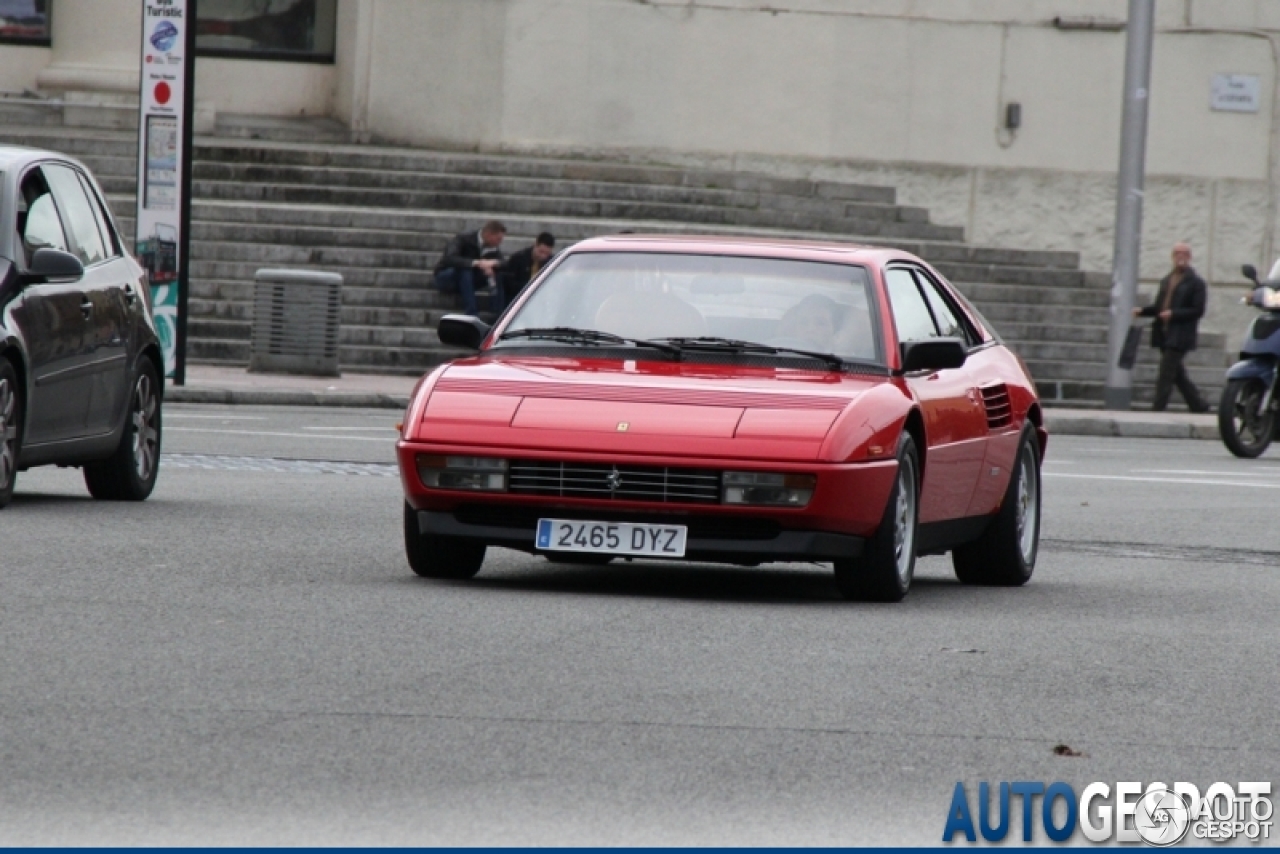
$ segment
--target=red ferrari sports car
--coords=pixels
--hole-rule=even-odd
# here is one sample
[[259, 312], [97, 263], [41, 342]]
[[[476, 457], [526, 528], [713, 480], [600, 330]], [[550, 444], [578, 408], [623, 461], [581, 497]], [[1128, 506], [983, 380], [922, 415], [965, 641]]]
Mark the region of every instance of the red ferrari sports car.
[[897, 602], [909, 591], [917, 555], [951, 552], [958, 579], [972, 584], [1021, 585], [1031, 577], [1038, 549], [1041, 463], [1047, 438], [1032, 378], [971, 304], [924, 261], [899, 250], [827, 243], [619, 235], [583, 241], [558, 257], [491, 328], [478, 318], [450, 314], [439, 322], [440, 340], [480, 350], [424, 376], [412, 396], [397, 449], [405, 496], [404, 531], [408, 563], [419, 576], [469, 579], [481, 569], [488, 545], [517, 549], [569, 563], [605, 563], [614, 558], [730, 562], [810, 561], [832, 563], [837, 587], [846, 598]]

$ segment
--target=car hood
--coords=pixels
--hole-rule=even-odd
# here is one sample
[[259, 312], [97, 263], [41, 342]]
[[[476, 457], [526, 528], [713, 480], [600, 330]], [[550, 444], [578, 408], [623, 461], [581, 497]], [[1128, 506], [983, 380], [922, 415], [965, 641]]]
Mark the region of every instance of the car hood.
[[514, 448], [744, 458], [814, 460], [839, 415], [872, 386], [885, 382], [884, 376], [653, 361], [536, 359], [514, 360], [467, 359], [448, 366], [437, 379], [412, 438], [432, 442]]

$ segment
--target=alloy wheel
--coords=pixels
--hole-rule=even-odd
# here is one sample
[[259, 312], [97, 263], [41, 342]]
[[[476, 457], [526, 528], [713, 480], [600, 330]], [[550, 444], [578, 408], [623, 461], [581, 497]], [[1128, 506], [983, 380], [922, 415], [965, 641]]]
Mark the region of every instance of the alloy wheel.
[[906, 456], [899, 467], [897, 501], [894, 517], [894, 547], [897, 572], [904, 585], [909, 583], [913, 566], [916, 510], [916, 477], [914, 463], [910, 456]]
[[18, 426], [16, 422], [17, 406], [17, 391], [9, 379], [4, 378], [0, 380], [0, 488], [6, 487], [16, 470]]
[[158, 443], [158, 430], [156, 425], [158, 410], [158, 400], [150, 377], [144, 374], [138, 378], [134, 392], [131, 419], [131, 429], [133, 433], [133, 454], [135, 470], [139, 480], [145, 482], [150, 478], [156, 462]]
[[1024, 561], [1030, 565], [1034, 557], [1039, 507], [1038, 498], [1039, 484], [1033, 448], [1026, 444], [1021, 452], [1019, 460], [1018, 485], [1016, 500], [1016, 528], [1020, 552]]

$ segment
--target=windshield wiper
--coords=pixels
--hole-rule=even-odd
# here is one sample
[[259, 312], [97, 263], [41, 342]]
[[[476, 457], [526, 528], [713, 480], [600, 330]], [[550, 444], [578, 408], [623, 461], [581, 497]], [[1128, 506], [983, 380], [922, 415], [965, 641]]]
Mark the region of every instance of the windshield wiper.
[[706, 350], [770, 355], [784, 353], [798, 355], [821, 361], [833, 369], [840, 370], [846, 366], [845, 360], [834, 354], [783, 346], [776, 346], [742, 340], [708, 336], [690, 338], [680, 337], [658, 339], [665, 343], [676, 345], [683, 349]]
[[680, 347], [674, 344], [642, 339], [632, 339], [596, 330], [562, 327], [538, 327], [519, 329], [503, 333], [498, 340], [503, 341], [515, 339], [543, 339], [577, 343], [607, 345], [627, 345], [651, 348], [672, 356], [678, 360], [682, 354]]

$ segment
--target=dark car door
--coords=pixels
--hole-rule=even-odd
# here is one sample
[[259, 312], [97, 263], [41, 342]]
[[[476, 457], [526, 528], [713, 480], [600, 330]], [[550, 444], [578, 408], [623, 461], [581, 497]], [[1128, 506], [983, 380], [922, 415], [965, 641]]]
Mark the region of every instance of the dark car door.
[[[91, 386], [90, 349], [86, 344], [86, 295], [79, 282], [28, 282], [10, 316], [26, 346], [32, 380], [29, 392], [28, 422], [24, 446], [87, 436], [87, 409]], [[35, 250], [46, 247], [69, 251], [69, 242], [53, 195], [40, 168], [33, 168], [23, 175], [19, 188], [17, 228], [22, 246], [20, 265], [28, 265]]]
[[[922, 408], [928, 442], [920, 504], [920, 522], [925, 523], [960, 518], [965, 515], [985, 457], [987, 430], [986, 415], [976, 383], [967, 366], [957, 368], [917, 372], [906, 376], [906, 381]], [[885, 281], [900, 343], [938, 337], [959, 337], [968, 341], [969, 336], [928, 277], [918, 268], [903, 265], [886, 268]]]
[[130, 386], [128, 351], [129, 314], [127, 300], [134, 291], [130, 280], [132, 271], [119, 249], [119, 245], [97, 209], [96, 198], [88, 194], [86, 186], [78, 171], [65, 164], [46, 164], [42, 168], [55, 198], [66, 232], [70, 250], [85, 265], [85, 274], [80, 284], [85, 297], [85, 348], [88, 354], [87, 369], [90, 373], [90, 391], [86, 407], [87, 430], [90, 435], [105, 433], [117, 426]]

